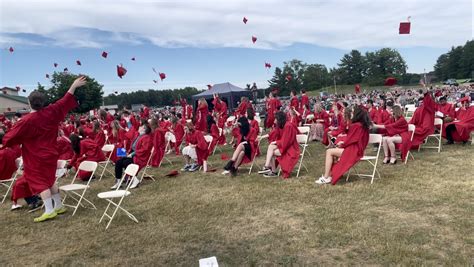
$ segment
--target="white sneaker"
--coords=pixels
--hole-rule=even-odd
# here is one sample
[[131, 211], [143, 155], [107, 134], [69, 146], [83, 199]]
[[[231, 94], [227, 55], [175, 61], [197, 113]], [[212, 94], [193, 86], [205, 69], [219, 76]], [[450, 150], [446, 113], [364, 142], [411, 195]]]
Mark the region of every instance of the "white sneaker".
[[222, 173], [222, 175], [226, 175], [230, 173], [230, 171], [226, 170], [225, 169]]
[[317, 180], [314, 182], [317, 184], [326, 184], [331, 183], [332, 179], [332, 177], [328, 177], [326, 178], [323, 176], [322, 176]]
[[120, 185], [120, 181], [118, 181], [109, 189], [117, 189], [119, 186]]
[[137, 188], [140, 182], [138, 178], [135, 176], [132, 178], [131, 184], [132, 183], [130, 187], [132, 189]]
[[13, 204], [11, 208], [11, 211], [16, 210], [23, 207], [21, 206], [23, 205], [17, 204]]

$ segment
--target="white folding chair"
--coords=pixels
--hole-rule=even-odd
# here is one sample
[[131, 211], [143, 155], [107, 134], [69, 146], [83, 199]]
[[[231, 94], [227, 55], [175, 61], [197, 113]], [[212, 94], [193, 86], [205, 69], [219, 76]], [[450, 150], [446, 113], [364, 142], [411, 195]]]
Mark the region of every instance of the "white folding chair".
[[[129, 190], [132, 183], [131, 179], [137, 175], [139, 168], [139, 166], [135, 164], [129, 164], [126, 169], [120, 181], [120, 185], [123, 183], [126, 177], [129, 177], [129, 181], [125, 190], [121, 190], [119, 185], [116, 190], [109, 191], [105, 192], [102, 192], [97, 195], [100, 199], [104, 199], [109, 202], [99, 222], [100, 224], [105, 216], [110, 220], [107, 224], [106, 229], [109, 227], [118, 210], [122, 210], [129, 218], [138, 223], [136, 217], [122, 207], [121, 205], [125, 197], [130, 195], [131, 193]], [[111, 216], [107, 212], [111, 205], [116, 206]], [[113, 202], [116, 198], [119, 202]]]
[[414, 104], [407, 104], [409, 105], [405, 105], [405, 117], [408, 117], [410, 114], [412, 117], [417, 108], [416, 107]]
[[[213, 137], [210, 135], [205, 135], [204, 138], [206, 142], [207, 144], [208, 142], [208, 152], [210, 149], [210, 147], [213, 140]], [[205, 161], [206, 164], [211, 165], [208, 161]], [[200, 169], [203, 167], [201, 166], [199, 169]]]
[[359, 173], [356, 167], [358, 165], [353, 166], [349, 171], [347, 175], [346, 181], [348, 181], [352, 170], [353, 168], [357, 176], [362, 177], [370, 177], [371, 179], [371, 184], [373, 183], [375, 176], [376, 172], [378, 176], [378, 178], [381, 178], [380, 174], [377, 169], [378, 160], [380, 153], [380, 152], [382, 145], [382, 138], [383, 138], [381, 134], [370, 134], [369, 139], [369, 143], [368, 148], [370, 144], [378, 144], [378, 147], [376, 156], [370, 156], [364, 155], [357, 164], [361, 162], [368, 162], [373, 168], [371, 174], [363, 174]]
[[162, 164], [164, 160], [165, 160], [172, 165], [174, 164], [172, 162], [169, 158], [168, 160], [167, 154], [166, 154], [168, 150], [169, 150], [171, 146], [171, 142], [176, 143], [176, 138], [174, 134], [170, 132], [166, 132], [165, 135], [165, 143], [166, 141], [165, 149], [165, 153], [162, 158], [158, 166], [159, 167], [161, 167]]
[[304, 160], [304, 156], [307, 151], [307, 142], [309, 138], [309, 131], [308, 134], [298, 134], [296, 137], [298, 143], [302, 149], [302, 151], [300, 154], [300, 160], [297, 172], [297, 179], [299, 176], [300, 170], [302, 165], [308, 173], [309, 172], [307, 167], [306, 166], [303, 161]]
[[[412, 133], [411, 136], [410, 141], [414, 140], [413, 139], [416, 127], [414, 124], [408, 124], [408, 130]], [[413, 160], [415, 160], [415, 159], [413, 155], [410, 151], [410, 149], [409, 149], [405, 159], [405, 162], [403, 163], [407, 164], [408, 158], [410, 155]]]
[[[153, 176], [153, 175], [147, 173], [147, 170], [150, 168], [152, 168], [151, 164], [152, 158], [154, 151], [154, 147], [152, 147], [149, 158], [148, 158], [146, 166], [143, 168], [142, 173], [140, 179], [140, 183], [141, 183], [144, 177], [149, 177], [154, 181], [156, 181]], [[160, 164], [161, 166], [161, 163]]]
[[57, 183], [59, 179], [67, 175], [68, 171], [66, 167], [67, 163], [67, 161], [65, 160], [58, 160], [57, 164], [56, 175], [55, 173], [56, 181]]
[[[310, 130], [310, 126], [301, 126], [299, 127], [298, 128], [298, 129], [301, 135], [302, 134], [306, 135], [308, 136], [308, 140], [309, 140]], [[305, 149], [305, 153], [309, 154], [307, 155], [310, 156], [311, 156], [311, 154], [308, 149]], [[303, 146], [307, 147], [308, 146], [307, 142], [304, 144], [300, 144], [300, 146], [304, 147]]]
[[9, 193], [12, 189], [13, 185], [20, 174], [22, 170], [23, 165], [23, 161], [21, 157], [20, 157], [15, 160], [16, 167], [17, 165], [17, 169], [14, 173], [12, 178], [4, 180], [0, 180], [0, 185], [6, 188], [6, 191], [4, 195], [0, 195], [1, 198], [2, 196], [2, 200], [1, 203], [5, 203], [4, 202], [7, 197]]
[[[90, 201], [86, 198], [84, 196], [87, 190], [90, 186], [90, 183], [95, 172], [97, 168], [98, 163], [91, 161], [84, 161], [81, 162], [71, 183], [71, 184], [60, 186], [59, 190], [64, 192], [65, 196], [63, 199], [63, 205], [68, 206], [74, 208], [72, 215], [73, 217], [76, 212], [79, 206], [86, 207], [81, 203], [83, 199], [93, 207], [93, 209], [97, 209], [95, 205]], [[80, 184], [75, 182], [80, 171], [92, 172], [86, 184]], [[68, 196], [75, 200], [76, 204], [66, 204], [65, 202]]]
[[[260, 145], [263, 139], [267, 139], [268, 137], [268, 135], [263, 135], [263, 128], [261, 127], [259, 127], [260, 133], [258, 137], [257, 138], [257, 145], [258, 149], [260, 149]], [[256, 155], [257, 151], [254, 151], [255, 155], [253, 157], [249, 171], [249, 174], [251, 174], [252, 169], [255, 164], [257, 156]]]
[[102, 147], [102, 151], [104, 154], [105, 155], [109, 154], [106, 159], [105, 161], [98, 162], [98, 167], [100, 167], [103, 169], [99, 178], [99, 182], [101, 180], [103, 176], [106, 171], [113, 176], [115, 174], [109, 170], [107, 168], [109, 164], [110, 162], [111, 164], [111, 158], [116, 145], [113, 144], [107, 144]]
[[[426, 144], [430, 138], [435, 138], [438, 144], [437, 146], [427, 146], [423, 145], [423, 148], [437, 149], [438, 151], [438, 153], [440, 153], [442, 144], [442, 138], [443, 124], [443, 120], [440, 118], [435, 118], [434, 123], [435, 127], [438, 126], [440, 127], [439, 133], [438, 134], [434, 133], [435, 134], [428, 135], [424, 142], [424, 144]], [[417, 151], [420, 151], [422, 146], [421, 143]]]
[[[212, 155], [214, 155], [216, 150], [219, 149], [220, 152], [222, 152], [222, 149], [220, 148], [218, 143], [217, 142], [213, 150]], [[223, 130], [222, 128], [218, 128], [219, 134], [219, 138], [222, 134]]]

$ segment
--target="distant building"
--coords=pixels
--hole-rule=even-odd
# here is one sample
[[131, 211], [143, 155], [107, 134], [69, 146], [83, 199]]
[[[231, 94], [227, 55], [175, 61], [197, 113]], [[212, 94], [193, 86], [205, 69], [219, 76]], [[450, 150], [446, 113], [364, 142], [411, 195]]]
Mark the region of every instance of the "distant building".
[[28, 100], [26, 97], [20, 96], [19, 96], [17, 90], [13, 89], [15, 91], [7, 90], [11, 88], [6, 89], [5, 91], [6, 86], [0, 90], [4, 92], [6, 91], [9, 93], [0, 93], [0, 113], [11, 112], [15, 112], [23, 110], [28, 110], [30, 109]]
[[11, 95], [16, 96], [18, 96], [19, 89], [18, 91], [16, 88], [4, 87], [0, 89], [0, 92], [1, 90], [3, 94]]

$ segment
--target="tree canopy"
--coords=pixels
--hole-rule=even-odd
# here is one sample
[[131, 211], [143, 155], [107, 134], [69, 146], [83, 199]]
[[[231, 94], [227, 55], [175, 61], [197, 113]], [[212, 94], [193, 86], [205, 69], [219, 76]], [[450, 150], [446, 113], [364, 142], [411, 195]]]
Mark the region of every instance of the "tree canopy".
[[454, 79], [473, 78], [474, 74], [474, 41], [472, 40], [467, 42], [464, 46], [453, 47], [448, 53], [443, 54], [439, 56], [436, 63], [434, 67], [436, 76], [438, 77], [438, 79], [444, 80], [452, 78]]

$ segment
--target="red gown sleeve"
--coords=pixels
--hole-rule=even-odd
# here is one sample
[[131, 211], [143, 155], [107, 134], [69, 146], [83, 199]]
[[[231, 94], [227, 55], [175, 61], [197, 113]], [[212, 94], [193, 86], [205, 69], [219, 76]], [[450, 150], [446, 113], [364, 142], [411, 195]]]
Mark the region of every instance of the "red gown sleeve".
[[284, 154], [287, 150], [292, 144], [293, 143], [297, 133], [297, 129], [290, 124], [288, 122], [285, 126], [280, 140], [277, 140], [276, 144], [281, 154]]
[[345, 140], [344, 143], [339, 147], [343, 148], [347, 147], [351, 145], [359, 142], [361, 137], [363, 133], [363, 130], [360, 124], [352, 124], [349, 130]]

